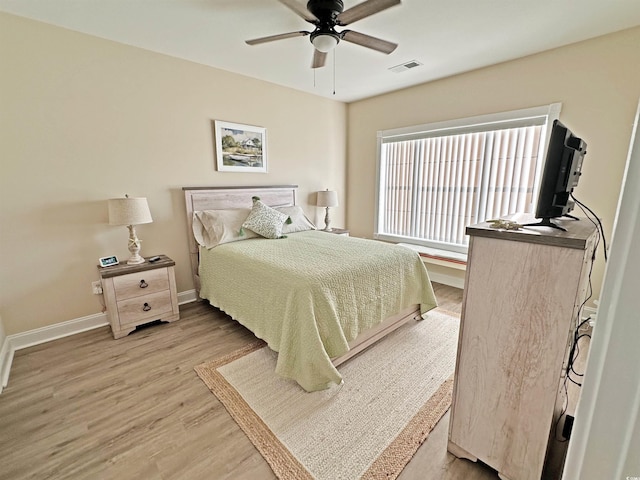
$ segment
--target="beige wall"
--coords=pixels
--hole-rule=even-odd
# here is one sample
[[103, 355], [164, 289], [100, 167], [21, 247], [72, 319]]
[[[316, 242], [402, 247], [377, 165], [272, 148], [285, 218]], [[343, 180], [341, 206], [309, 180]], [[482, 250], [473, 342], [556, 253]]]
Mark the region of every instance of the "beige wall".
[[[189, 268], [182, 186], [299, 183], [301, 204], [320, 225], [324, 212], [311, 206], [314, 191], [328, 187], [348, 195], [332, 213], [332, 223], [337, 226], [346, 224], [356, 236], [372, 236], [376, 131], [380, 130], [558, 102], [563, 102], [561, 119], [590, 144], [577, 196], [601, 215], [610, 235], [635, 107], [640, 93], [640, 28], [634, 29], [356, 103], [349, 106], [249, 78], [5, 14], [0, 14], [0, 262], [0, 314], [8, 335], [100, 312], [99, 298], [91, 294], [90, 282], [98, 278], [94, 267], [98, 257], [113, 254], [126, 259], [126, 228], [107, 226], [106, 199], [126, 194], [148, 197], [155, 223], [138, 227], [144, 254], [166, 253], [176, 259], [178, 291], [193, 289]], [[216, 119], [263, 126], [268, 129], [269, 174], [217, 173], [214, 164], [212, 122]], [[594, 276], [598, 291], [603, 267], [599, 260]]]
[[[640, 28], [635, 28], [505, 63], [350, 104], [348, 108], [348, 195], [347, 223], [353, 234], [372, 237], [374, 217], [376, 147], [376, 131], [536, 106], [562, 102], [561, 120], [588, 143], [588, 153], [584, 162], [582, 179], [575, 192], [576, 197], [597, 213], [602, 219], [608, 240], [610, 239], [631, 133], [634, 116], [640, 93]], [[593, 275], [596, 299], [599, 293], [604, 267], [603, 255], [600, 249]]]
[[[0, 14], [0, 263], [0, 313], [8, 335], [101, 312], [100, 298], [91, 294], [90, 282], [98, 279], [95, 266], [99, 257], [114, 254], [126, 260], [127, 228], [107, 226], [106, 199], [125, 195], [146, 196], [155, 222], [137, 227], [144, 255], [166, 253], [177, 262], [177, 291], [192, 290], [182, 186], [299, 184], [300, 202], [310, 215], [321, 222], [323, 211], [309, 205], [316, 190], [327, 188], [345, 192], [346, 172], [346, 108], [344, 104], [196, 64], [5, 14]], [[212, 122], [216, 119], [267, 127], [269, 174], [218, 173], [215, 168]], [[332, 209], [334, 225], [344, 225], [344, 208]]]

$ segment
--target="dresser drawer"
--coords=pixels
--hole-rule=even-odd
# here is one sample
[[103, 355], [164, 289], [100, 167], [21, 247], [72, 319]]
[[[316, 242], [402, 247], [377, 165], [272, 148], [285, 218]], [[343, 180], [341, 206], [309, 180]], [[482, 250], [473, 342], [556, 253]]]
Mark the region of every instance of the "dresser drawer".
[[166, 268], [159, 268], [161, 269], [149, 270], [120, 276], [113, 279], [116, 298], [118, 302], [127, 299], [164, 291], [169, 289], [169, 276]]
[[136, 297], [116, 302], [117, 306], [120, 326], [132, 324], [138, 324], [158, 319], [167, 314], [172, 312], [172, 307], [171, 294], [169, 290]]

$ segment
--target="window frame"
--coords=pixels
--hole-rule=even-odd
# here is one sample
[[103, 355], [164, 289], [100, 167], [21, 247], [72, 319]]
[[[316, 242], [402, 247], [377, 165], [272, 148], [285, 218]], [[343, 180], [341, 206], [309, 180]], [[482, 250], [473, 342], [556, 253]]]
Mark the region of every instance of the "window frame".
[[547, 105], [522, 109], [482, 115], [419, 125], [378, 131], [377, 136], [374, 235], [374, 239], [396, 243], [406, 243], [448, 251], [467, 254], [468, 247], [430, 240], [422, 240], [411, 237], [380, 233], [383, 212], [381, 208], [382, 154], [382, 147], [384, 143], [391, 143], [387, 140], [399, 141], [485, 131], [530, 125], [532, 121], [540, 121], [540, 125], [545, 125], [539, 147], [539, 158], [542, 160], [537, 162], [533, 186], [532, 207], [536, 204], [539, 193], [541, 175], [546, 158], [544, 156], [547, 150], [550, 134], [554, 120], [559, 118], [562, 103], [552, 103]]

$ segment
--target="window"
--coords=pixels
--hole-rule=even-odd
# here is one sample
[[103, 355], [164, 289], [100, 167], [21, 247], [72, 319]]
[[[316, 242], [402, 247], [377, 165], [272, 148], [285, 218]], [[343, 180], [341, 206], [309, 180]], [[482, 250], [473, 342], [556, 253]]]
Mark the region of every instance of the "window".
[[560, 103], [547, 106], [419, 126], [378, 132], [378, 178], [375, 238], [395, 242], [411, 243], [439, 249], [466, 253], [469, 240], [465, 234], [465, 226], [515, 213], [529, 213], [533, 211], [548, 133], [552, 121], [559, 117]]

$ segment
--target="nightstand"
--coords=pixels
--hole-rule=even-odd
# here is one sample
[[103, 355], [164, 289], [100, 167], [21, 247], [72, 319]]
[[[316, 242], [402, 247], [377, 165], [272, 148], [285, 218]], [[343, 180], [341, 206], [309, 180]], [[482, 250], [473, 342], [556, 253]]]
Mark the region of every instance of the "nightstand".
[[331, 233], [339, 235], [349, 236], [349, 230], [340, 228], [332, 228], [332, 230], [328, 231], [324, 230], [320, 230], [327, 233]]
[[160, 255], [158, 261], [151, 263], [146, 258], [143, 264], [129, 265], [122, 261], [117, 265], [106, 267], [98, 267], [102, 285], [108, 317], [114, 338], [120, 338], [126, 336], [138, 326], [157, 320], [171, 322], [179, 319], [179, 314], [174, 270], [175, 262], [165, 255]]

